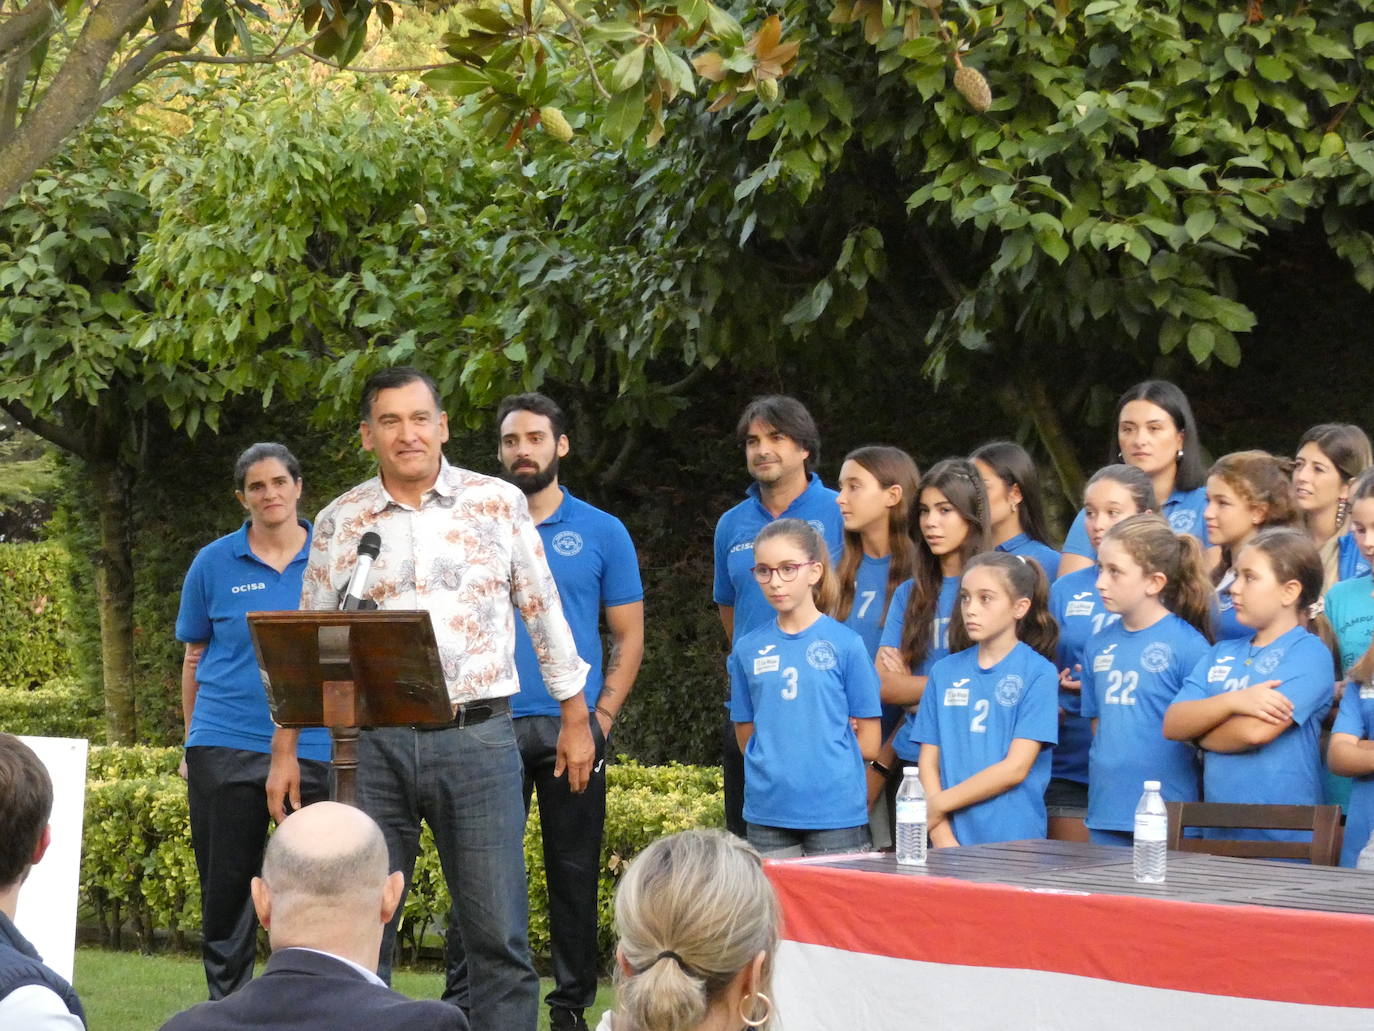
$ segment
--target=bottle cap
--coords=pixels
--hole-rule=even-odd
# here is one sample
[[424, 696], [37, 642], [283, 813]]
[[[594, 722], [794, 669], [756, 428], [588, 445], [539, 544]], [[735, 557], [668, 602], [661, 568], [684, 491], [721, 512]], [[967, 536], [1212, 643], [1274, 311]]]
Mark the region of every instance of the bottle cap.
[[1148, 780], [1144, 782], [1144, 790], [1149, 791], [1159, 791], [1161, 788], [1161, 782], [1156, 780]]
[[918, 766], [912, 765], [903, 766], [903, 776], [917, 776], [919, 772]]

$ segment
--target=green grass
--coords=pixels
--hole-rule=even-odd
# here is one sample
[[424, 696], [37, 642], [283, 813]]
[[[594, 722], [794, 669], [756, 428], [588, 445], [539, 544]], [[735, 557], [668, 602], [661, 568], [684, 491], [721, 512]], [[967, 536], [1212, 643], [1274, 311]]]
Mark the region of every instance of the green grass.
[[[197, 958], [175, 955], [155, 955], [82, 947], [76, 950], [74, 982], [93, 1031], [156, 1031], [171, 1015], [206, 998], [203, 970]], [[439, 998], [444, 984], [440, 972], [396, 970], [392, 987], [412, 998]], [[605, 983], [599, 988], [596, 1004], [586, 1015], [590, 1026], [595, 1027], [603, 1010], [612, 1004], [612, 990]], [[547, 1030], [547, 1012], [541, 1004], [540, 1031]], [[541, 998], [553, 987], [549, 978], [541, 981]]]

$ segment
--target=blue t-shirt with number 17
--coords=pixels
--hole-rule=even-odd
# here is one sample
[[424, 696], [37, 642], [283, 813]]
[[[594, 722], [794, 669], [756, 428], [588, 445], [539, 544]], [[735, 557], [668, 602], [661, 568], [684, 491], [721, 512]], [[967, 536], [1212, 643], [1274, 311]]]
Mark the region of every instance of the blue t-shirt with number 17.
[[[931, 629], [931, 643], [924, 660], [918, 667], [910, 669], [913, 675], [926, 676], [936, 661], [948, 655], [948, 628], [958, 596], [960, 576], [943, 577]], [[890, 603], [879, 646], [900, 649], [907, 606], [914, 586], [914, 580], [906, 580], [896, 588]], [[904, 725], [898, 729], [893, 745], [896, 756], [908, 762], [916, 762], [919, 756], [919, 748], [910, 737], [915, 724], [915, 714], [908, 714]]]
[[860, 636], [824, 614], [797, 635], [783, 632], [775, 620], [739, 638], [728, 660], [731, 683], [730, 715], [733, 722], [755, 724], [744, 754], [745, 777], [744, 818], [752, 824], [798, 830], [852, 828], [868, 823], [865, 768], [849, 719], [880, 716], [879, 680]]
[[[915, 743], [938, 746], [941, 785], [950, 788], [1007, 757], [1014, 739], [1025, 739], [1052, 746], [1057, 742], [1057, 674], [1053, 664], [1021, 641], [1001, 660], [985, 670], [979, 666], [977, 645], [935, 662], [911, 735]], [[961, 845], [1044, 837], [1048, 826], [1044, 795], [1050, 776], [1050, 748], [1042, 748], [1025, 780], [1005, 792], [950, 814], [953, 832]]]

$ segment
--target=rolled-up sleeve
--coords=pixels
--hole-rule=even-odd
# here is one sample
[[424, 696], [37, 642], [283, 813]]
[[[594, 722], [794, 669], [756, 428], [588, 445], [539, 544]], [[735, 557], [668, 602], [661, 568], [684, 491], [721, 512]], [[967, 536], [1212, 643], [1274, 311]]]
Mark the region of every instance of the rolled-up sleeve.
[[558, 701], [564, 701], [582, 692], [590, 667], [578, 655], [574, 638], [565, 618], [557, 588], [545, 557], [541, 539], [522, 499], [515, 510], [512, 521], [511, 562], [510, 579], [513, 603], [520, 610], [549, 694]]
[[303, 574], [302, 593], [299, 608], [304, 611], [327, 611], [337, 609], [339, 604], [339, 593], [332, 580], [333, 559], [331, 545], [335, 534], [336, 520], [331, 505], [322, 510], [316, 517], [307, 565]]

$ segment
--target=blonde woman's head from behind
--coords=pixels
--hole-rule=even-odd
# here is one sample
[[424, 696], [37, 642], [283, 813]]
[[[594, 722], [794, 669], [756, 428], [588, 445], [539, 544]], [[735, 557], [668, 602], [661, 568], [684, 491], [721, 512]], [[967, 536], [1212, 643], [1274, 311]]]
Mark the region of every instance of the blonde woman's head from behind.
[[773, 1006], [768, 996], [779, 923], [776, 898], [756, 852], [740, 839], [720, 831], [687, 831], [656, 841], [634, 859], [616, 891], [615, 914], [618, 934], [614, 1031], [689, 1031], [768, 1026]]

